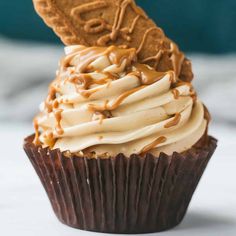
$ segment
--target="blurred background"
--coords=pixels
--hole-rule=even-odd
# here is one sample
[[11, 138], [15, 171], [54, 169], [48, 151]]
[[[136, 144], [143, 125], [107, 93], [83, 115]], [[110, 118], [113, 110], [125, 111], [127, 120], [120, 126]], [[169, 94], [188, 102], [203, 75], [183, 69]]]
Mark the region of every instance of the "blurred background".
[[[236, 144], [236, 8], [236, 0], [137, 0], [138, 4], [144, 8], [151, 18], [155, 20], [158, 25], [162, 27], [168, 36], [178, 43], [180, 47], [192, 61], [195, 78], [193, 82], [200, 98], [206, 104], [210, 111], [213, 119], [210, 128], [210, 134], [216, 137], [219, 141], [219, 146], [192, 201], [188, 214], [181, 226], [165, 235], [185, 236], [206, 236], [219, 235], [236, 236], [236, 204], [235, 200], [236, 190], [235, 153], [234, 148]], [[48, 201], [40, 183], [22, 149], [23, 138], [33, 132], [32, 119], [37, 112], [39, 104], [46, 97], [48, 85], [54, 78], [59, 59], [64, 53], [62, 43], [35, 13], [31, 0], [0, 0], [0, 147], [0, 157], [2, 161], [0, 165], [0, 215], [1, 235], [7, 236], [18, 235], [30, 236], [35, 235], [78, 235], [78, 231], [65, 227], [58, 223], [51, 210]]]
[[[162, 26], [169, 37], [174, 39], [184, 51], [195, 52], [220, 53], [228, 53], [236, 50], [236, 32], [235, 28], [236, 16], [236, 0], [214, 0], [214, 2], [210, 0], [137, 0], [136, 2], [142, 7], [144, 8], [151, 18], [155, 20], [158, 25]], [[33, 7], [31, 0], [20, 1], [20, 0], [11, 1], [5, 0], [1, 0], [0, 5], [1, 12], [0, 17], [0, 24], [1, 34], [14, 39], [25, 40], [29, 40], [54, 43], [60, 44], [59, 40], [55, 35], [41, 20], [35, 13]]]

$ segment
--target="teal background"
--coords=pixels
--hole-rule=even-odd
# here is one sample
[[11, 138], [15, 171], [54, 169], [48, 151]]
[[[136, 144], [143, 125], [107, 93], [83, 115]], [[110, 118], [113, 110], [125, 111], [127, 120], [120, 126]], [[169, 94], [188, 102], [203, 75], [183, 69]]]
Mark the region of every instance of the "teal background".
[[[154, 19], [159, 26], [163, 27], [167, 35], [178, 43], [183, 51], [187, 51], [217, 53], [236, 52], [236, 0], [137, 0], [137, 3], [144, 8], [152, 19]], [[46, 27], [39, 17], [35, 14], [31, 0], [0, 0], [0, 34], [11, 38], [27, 40], [37, 40], [46, 42], [59, 43], [59, 40], [50, 29]]]

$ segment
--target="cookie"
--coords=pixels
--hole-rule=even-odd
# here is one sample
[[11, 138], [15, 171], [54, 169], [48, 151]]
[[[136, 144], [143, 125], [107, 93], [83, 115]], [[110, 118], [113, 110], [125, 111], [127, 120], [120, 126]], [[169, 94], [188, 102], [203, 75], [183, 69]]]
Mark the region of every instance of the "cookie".
[[38, 13], [43, 19], [48, 26], [50, 26], [66, 45], [82, 44], [88, 46], [98, 46], [119, 45], [123, 47], [133, 47], [137, 49], [139, 62], [148, 64], [158, 70], [163, 71], [173, 70], [182, 80], [190, 82], [193, 77], [191, 63], [179, 49], [175, 43], [166, 37], [161, 28], [157, 27], [155, 23], [151, 20], [141, 8], [137, 6], [134, 0], [46, 0], [33, 0], [35, 8]]

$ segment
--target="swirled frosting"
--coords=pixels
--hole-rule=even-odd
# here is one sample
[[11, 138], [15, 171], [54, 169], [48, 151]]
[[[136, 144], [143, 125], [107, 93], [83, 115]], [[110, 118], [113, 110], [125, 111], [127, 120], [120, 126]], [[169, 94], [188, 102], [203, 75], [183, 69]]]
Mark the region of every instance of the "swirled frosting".
[[206, 130], [207, 122], [204, 116], [204, 106], [197, 98], [195, 91], [190, 83], [180, 82], [173, 71], [165, 72], [159, 72], [148, 66], [137, 62], [135, 49], [126, 49], [113, 46], [107, 47], [70, 46], [65, 48], [66, 56], [61, 60], [56, 79], [50, 85], [48, 97], [40, 106], [41, 111], [34, 121], [36, 133], [34, 142], [53, 149], [58, 148], [62, 151], [68, 151], [81, 154], [94, 153], [98, 156], [107, 154], [112, 155], [123, 153], [128, 156], [134, 153], [138, 154], [150, 152], [156, 154], [163, 152], [171, 155], [174, 151], [182, 152], [192, 147], [203, 135]]

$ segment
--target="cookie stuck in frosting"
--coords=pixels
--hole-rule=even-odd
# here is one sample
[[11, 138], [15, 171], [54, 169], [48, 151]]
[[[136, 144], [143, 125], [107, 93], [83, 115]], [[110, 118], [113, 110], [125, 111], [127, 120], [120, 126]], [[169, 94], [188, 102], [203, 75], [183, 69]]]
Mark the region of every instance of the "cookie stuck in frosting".
[[106, 47], [111, 45], [122, 46], [126, 48], [136, 48], [138, 58], [141, 63], [147, 64], [153, 67], [158, 71], [165, 71], [173, 70], [180, 79], [184, 81], [191, 81], [193, 78], [191, 63], [179, 49], [177, 45], [164, 34], [163, 30], [156, 25], [146, 14], [141, 8], [137, 6], [134, 0], [76, 0], [72, 1], [54, 0], [33, 0], [36, 11], [43, 19], [48, 26], [50, 26], [66, 45], [72, 45], [79, 44], [89, 46], [104, 46]]

